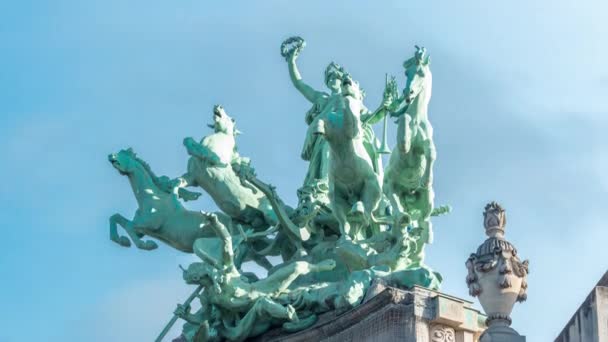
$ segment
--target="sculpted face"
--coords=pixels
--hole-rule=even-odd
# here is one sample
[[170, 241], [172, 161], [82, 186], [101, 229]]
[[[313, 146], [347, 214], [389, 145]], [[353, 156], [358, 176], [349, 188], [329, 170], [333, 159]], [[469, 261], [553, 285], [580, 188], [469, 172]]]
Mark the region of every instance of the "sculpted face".
[[134, 167], [133, 160], [134, 152], [130, 148], [126, 150], [122, 150], [117, 153], [109, 154], [108, 159], [114, 168], [115, 168], [123, 175], [131, 173]]
[[342, 81], [340, 77], [341, 76], [336, 73], [331, 73], [330, 75], [329, 73], [327, 80], [326, 85], [332, 92], [339, 93], [341, 89], [341, 87]]
[[228, 116], [224, 109], [221, 105], [215, 105], [213, 112], [213, 121], [214, 119], [213, 127], [216, 132], [231, 133], [234, 131], [235, 122], [232, 118]]
[[198, 284], [209, 285], [212, 283], [212, 279], [211, 279], [209, 267], [203, 263], [193, 263], [189, 265], [188, 269], [183, 271], [183, 278], [187, 284]]
[[337, 63], [332, 62], [325, 68], [325, 78], [324, 78], [326, 86], [330, 89], [332, 93], [340, 93], [342, 80], [344, 71]]

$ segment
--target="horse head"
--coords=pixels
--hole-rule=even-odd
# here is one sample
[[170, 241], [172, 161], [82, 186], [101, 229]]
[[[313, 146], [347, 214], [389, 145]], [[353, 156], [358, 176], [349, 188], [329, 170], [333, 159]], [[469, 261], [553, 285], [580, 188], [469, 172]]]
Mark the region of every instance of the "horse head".
[[405, 61], [403, 65], [405, 69], [405, 75], [407, 78], [406, 86], [404, 90], [404, 94], [408, 103], [412, 102], [426, 86], [431, 77], [430, 66], [430, 57], [427, 53], [424, 47], [415, 46], [416, 50], [415, 55], [411, 58]]
[[213, 109], [213, 124], [209, 125], [209, 127], [213, 128], [215, 132], [219, 132], [228, 134], [237, 135], [242, 133], [235, 128], [236, 123], [234, 119], [227, 114], [223, 106], [219, 105], [215, 105]]
[[117, 153], [113, 153], [108, 156], [108, 159], [114, 168], [118, 170], [121, 175], [127, 175], [131, 174], [135, 170], [138, 165], [138, 161], [134, 152], [131, 148], [121, 150]]
[[[138, 157], [132, 148], [120, 150], [118, 153], [113, 153], [108, 156], [108, 159], [114, 168], [122, 175], [128, 176], [132, 180], [145, 180], [147, 188], [153, 188], [154, 193], [157, 194], [162, 192], [167, 193], [172, 193], [173, 187], [176, 185], [172, 185], [169, 178], [165, 176], [157, 177], [150, 167], [148, 163]], [[137, 182], [139, 187], [144, 186], [138, 182]]]
[[353, 80], [349, 74], [345, 74], [343, 77], [341, 89], [343, 96], [347, 97], [349, 96], [354, 98], [357, 100], [362, 101], [365, 95], [365, 93], [357, 81]]

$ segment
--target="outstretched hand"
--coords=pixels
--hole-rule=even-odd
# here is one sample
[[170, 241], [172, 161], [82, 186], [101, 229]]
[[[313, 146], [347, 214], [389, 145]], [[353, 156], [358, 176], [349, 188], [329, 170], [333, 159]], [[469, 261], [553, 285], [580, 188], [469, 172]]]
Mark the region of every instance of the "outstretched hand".
[[303, 48], [304, 48], [306, 44], [303, 38], [295, 36], [296, 37], [291, 37], [285, 40], [281, 45], [281, 54], [286, 60], [290, 62], [294, 62]]
[[390, 76], [392, 77], [388, 80], [384, 90], [383, 97], [383, 104], [384, 108], [391, 112], [395, 111], [398, 104], [398, 93], [396, 80], [394, 76]]
[[174, 310], [174, 314], [178, 317], [184, 319], [189, 314], [190, 310], [190, 306], [188, 305], [186, 305], [178, 304], [176, 309]]
[[251, 164], [251, 161], [247, 158], [240, 158], [240, 160], [239, 161], [232, 164], [232, 168], [236, 172], [240, 179], [247, 179], [256, 175], [255, 170]]
[[219, 222], [218, 218], [216, 214], [212, 212], [203, 212], [202, 214], [206, 217], [207, 221], [211, 224], [216, 224]]
[[296, 48], [289, 52], [286, 58], [287, 61], [292, 63], [296, 61], [297, 57], [298, 57], [301, 50]]

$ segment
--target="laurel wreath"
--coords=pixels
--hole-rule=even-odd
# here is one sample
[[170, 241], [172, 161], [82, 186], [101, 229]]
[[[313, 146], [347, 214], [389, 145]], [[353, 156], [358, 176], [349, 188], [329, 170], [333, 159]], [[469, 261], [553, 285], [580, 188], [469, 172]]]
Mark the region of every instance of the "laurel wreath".
[[306, 43], [304, 39], [298, 36], [294, 36], [287, 39], [281, 44], [281, 55], [286, 58], [291, 55], [294, 51], [300, 50], [306, 46]]

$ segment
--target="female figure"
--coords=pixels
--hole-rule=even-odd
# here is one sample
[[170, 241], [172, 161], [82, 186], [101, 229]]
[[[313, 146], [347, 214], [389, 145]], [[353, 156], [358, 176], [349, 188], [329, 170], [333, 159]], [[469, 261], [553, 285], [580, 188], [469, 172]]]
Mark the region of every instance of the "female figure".
[[[337, 64], [333, 62], [328, 65], [325, 71], [324, 80], [329, 92], [316, 90], [303, 81], [296, 63], [297, 58], [305, 45], [304, 40], [298, 37], [294, 37], [285, 41], [282, 46], [282, 53], [287, 61], [290, 78], [295, 87], [312, 105], [311, 109], [305, 114], [305, 122], [309, 127], [307, 131], [305, 140], [301, 155], [302, 159], [309, 162], [308, 170], [304, 181], [303, 188], [315, 188], [316, 184], [323, 183], [327, 183], [328, 173], [329, 148], [324, 137], [314, 133], [315, 122], [326, 112], [331, 112], [333, 108], [327, 108], [335, 105], [336, 101], [340, 96], [343, 73], [343, 69]], [[316, 187], [317, 188], [326, 189], [326, 187]]]

